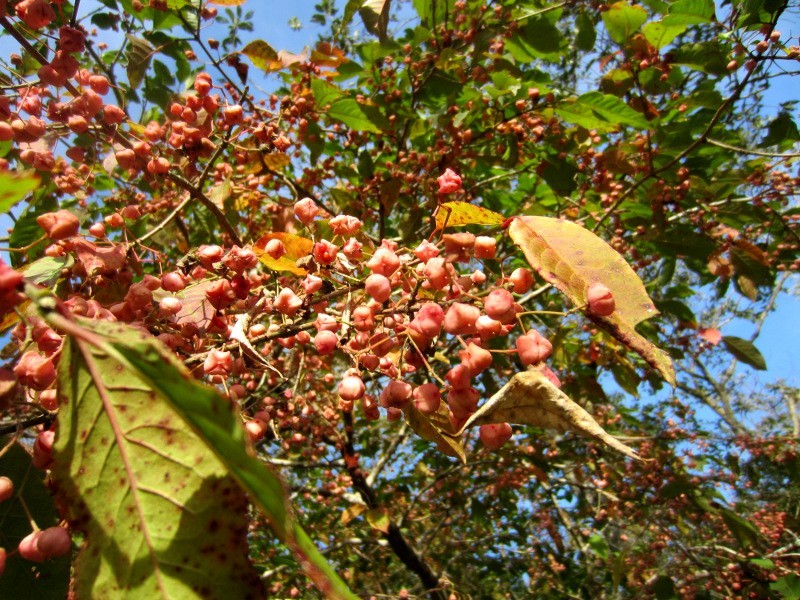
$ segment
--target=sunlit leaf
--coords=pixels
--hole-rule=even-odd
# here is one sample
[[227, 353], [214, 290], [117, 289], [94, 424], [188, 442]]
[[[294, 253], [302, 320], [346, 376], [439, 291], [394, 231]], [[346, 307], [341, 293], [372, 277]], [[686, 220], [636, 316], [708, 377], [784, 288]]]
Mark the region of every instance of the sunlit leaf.
[[340, 518], [340, 523], [345, 526], [360, 515], [364, 513], [368, 509], [366, 504], [353, 504], [344, 510]]
[[509, 227], [511, 238], [522, 250], [531, 265], [541, 277], [564, 293], [577, 306], [585, 306], [588, 287], [595, 282], [603, 283], [611, 292], [615, 300], [616, 308], [609, 316], [601, 317], [585, 311], [587, 317], [629, 347], [637, 352], [671, 384], [675, 383], [675, 374], [670, 357], [634, 329], [637, 324], [658, 314], [640, 279], [623, 257], [603, 240], [588, 230], [572, 222], [544, 217], [523, 216], [514, 218]]
[[[192, 589], [204, 589], [203, 597], [261, 597], [261, 586], [247, 559], [245, 500], [239, 489], [246, 491], [256, 506], [264, 513], [278, 538], [300, 556], [305, 571], [328, 597], [355, 599], [293, 518], [281, 481], [247, 449], [244, 430], [230, 406], [215, 390], [199, 383], [158, 340], [123, 324], [92, 322], [92, 332], [78, 335], [74, 324], [59, 369], [61, 405], [56, 453], [64, 453], [56, 473], [68, 498], [85, 498], [71, 509], [86, 515], [87, 544], [114, 545], [115, 551], [94, 555], [85, 548], [81, 559], [96, 569], [117, 568], [106, 578], [81, 577], [89, 586], [91, 578], [106, 586], [152, 585], [150, 597], [180, 597], [193, 594]], [[54, 325], [66, 329], [65, 319], [50, 315]], [[121, 577], [117, 562], [122, 559], [126, 566]], [[96, 445], [96, 452], [82, 452], [89, 445]], [[133, 534], [137, 543], [125, 542]]]
[[[67, 336], [59, 367], [59, 389], [60, 405], [53, 472], [60, 502], [67, 507], [71, 523], [85, 535], [85, 542], [75, 562], [75, 582], [77, 598], [115, 597], [146, 589], [151, 598], [170, 598], [191, 595], [194, 590], [205, 590], [205, 597], [258, 596], [260, 583], [246, 556], [246, 499], [222, 462], [173, 407], [160, 385], [167, 381], [154, 382], [110, 348], [123, 349], [127, 355], [142, 351], [142, 346], [157, 354], [156, 341], [125, 325], [93, 322], [91, 328], [110, 346], [94, 345]], [[195, 383], [161, 352], [162, 374], [193, 400], [198, 419], [207, 413], [219, 421], [234, 419], [224, 399]]]
[[[32, 532], [28, 511], [41, 529], [57, 525], [59, 519], [52, 496], [45, 484], [45, 472], [33, 467], [30, 454], [19, 444], [14, 443], [0, 457], [0, 475], [10, 478], [14, 485], [14, 495], [0, 504], [0, 546], [10, 552], [5, 563], [5, 569], [0, 579], [0, 589], [4, 598], [62, 600], [68, 596], [71, 557], [67, 555], [40, 563], [35, 563], [21, 558], [14, 550], [22, 539]], [[5, 448], [8, 439], [0, 439], [0, 448]]]
[[767, 370], [766, 362], [763, 356], [753, 343], [748, 340], [734, 336], [723, 336], [722, 341], [727, 351], [737, 359], [746, 364], [758, 370]]
[[389, 531], [391, 523], [387, 509], [384, 507], [376, 507], [368, 510], [366, 513], [366, 517], [367, 521], [372, 528], [380, 531], [386, 535]]
[[367, 113], [364, 106], [352, 98], [341, 98], [331, 103], [326, 113], [329, 117], [342, 123], [353, 130], [360, 131], [367, 131], [375, 133], [380, 133], [380, 129], [373, 120]]
[[[274, 232], [262, 236], [253, 246], [254, 252], [258, 255], [261, 262], [271, 269], [278, 271], [288, 271], [298, 275], [304, 275], [307, 273], [306, 269], [297, 266], [296, 261], [311, 254], [313, 247], [313, 241], [309, 239], [293, 234], [281, 232]], [[277, 239], [281, 241], [286, 249], [286, 253], [277, 260], [264, 252], [265, 245], [272, 239]]]
[[243, 4], [248, 0], [206, 0], [210, 3], [224, 6], [238, 6]]
[[484, 404], [466, 421], [461, 431], [476, 425], [499, 423], [525, 424], [560, 431], [571, 431], [593, 439], [633, 459], [641, 460], [635, 451], [606, 432], [587, 411], [573, 401], [549, 381], [547, 377], [534, 368], [513, 375], [511, 380]]
[[16, 203], [25, 198], [28, 194], [39, 186], [40, 182], [40, 178], [35, 174], [28, 172], [16, 172], [7, 170], [0, 172], [0, 213], [7, 213]]
[[607, 10], [602, 13], [602, 19], [611, 38], [617, 43], [622, 44], [647, 20], [647, 13], [645, 9], [640, 6], [632, 5], [626, 2], [618, 2], [611, 5]]
[[254, 40], [246, 45], [240, 52], [248, 57], [256, 67], [266, 72], [270, 72], [280, 70], [283, 66], [276, 51], [265, 40]]
[[391, 0], [364, 0], [358, 10], [367, 31], [375, 35], [382, 41], [386, 38], [390, 12]]
[[436, 215], [436, 223], [437, 229], [441, 229], [445, 227], [455, 227], [467, 225], [501, 225], [506, 219], [501, 215], [486, 208], [462, 201], [453, 201], [442, 204]]

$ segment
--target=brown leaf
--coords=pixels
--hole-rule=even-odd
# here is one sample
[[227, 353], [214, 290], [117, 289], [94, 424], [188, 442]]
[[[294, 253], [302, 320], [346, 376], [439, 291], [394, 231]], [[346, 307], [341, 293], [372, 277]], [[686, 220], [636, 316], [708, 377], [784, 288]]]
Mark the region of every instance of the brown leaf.
[[675, 385], [675, 373], [670, 356], [637, 332], [634, 328], [639, 322], [659, 314], [639, 277], [622, 256], [603, 240], [590, 231], [573, 222], [545, 217], [523, 216], [512, 219], [509, 228], [510, 237], [522, 250], [528, 261], [541, 277], [561, 291], [577, 306], [584, 307], [587, 303], [586, 292], [591, 284], [597, 282], [604, 284], [612, 293], [617, 308], [609, 316], [599, 316], [584, 310], [587, 318], [638, 353], [671, 384]]
[[114, 244], [109, 247], [102, 247], [83, 239], [76, 238], [72, 241], [78, 259], [82, 264], [88, 275], [93, 275], [99, 273], [106, 273], [118, 270], [122, 268], [126, 261], [126, 249], [124, 245], [120, 244]]
[[438, 411], [432, 414], [425, 414], [416, 409], [411, 403], [403, 409], [407, 423], [422, 439], [435, 442], [440, 451], [449, 456], [460, 458], [462, 462], [466, 465], [466, 455], [460, 434], [455, 434], [452, 429], [446, 404], [442, 402]]
[[606, 432], [587, 411], [573, 401], [554, 385], [538, 370], [531, 368], [516, 375], [469, 418], [462, 428], [459, 435], [470, 426], [495, 423], [507, 423], [526, 424], [549, 429], [574, 432], [591, 438], [633, 459], [642, 460], [635, 451]]

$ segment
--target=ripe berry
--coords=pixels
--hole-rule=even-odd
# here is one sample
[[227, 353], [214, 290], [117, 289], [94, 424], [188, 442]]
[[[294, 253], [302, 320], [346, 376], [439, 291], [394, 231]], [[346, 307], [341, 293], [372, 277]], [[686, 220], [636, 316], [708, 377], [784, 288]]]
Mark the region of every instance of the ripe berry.
[[541, 362], [550, 356], [552, 352], [552, 344], [536, 330], [531, 330], [526, 334], [519, 337], [516, 342], [516, 346], [521, 362], [525, 365], [535, 364]]
[[365, 281], [365, 289], [372, 298], [378, 302], [385, 302], [391, 295], [391, 284], [388, 278], [381, 274], [371, 274]]
[[487, 236], [479, 236], [475, 238], [474, 251], [475, 258], [480, 259], [491, 259], [495, 258], [496, 252], [496, 242], [495, 238]]
[[476, 333], [476, 322], [480, 315], [480, 309], [474, 306], [456, 302], [451, 305], [446, 314], [443, 323], [445, 331], [454, 335], [466, 335]]
[[332, 353], [336, 348], [338, 344], [338, 337], [333, 331], [322, 330], [314, 337], [314, 344], [319, 354], [324, 355]]
[[510, 424], [506, 423], [500, 424], [486, 424], [480, 426], [480, 439], [484, 446], [491, 450], [496, 450], [505, 444], [511, 437], [513, 432]]
[[60, 527], [51, 527], [42, 531], [36, 540], [36, 545], [38, 550], [45, 555], [47, 559], [62, 556], [68, 553], [71, 549], [71, 539], [67, 530]]
[[77, 217], [67, 210], [62, 209], [55, 212], [44, 213], [37, 218], [37, 224], [44, 230], [47, 237], [52, 240], [61, 240], [76, 235], [80, 227], [80, 222]]
[[286, 316], [293, 317], [302, 305], [303, 301], [290, 288], [284, 287], [280, 291], [273, 304], [274, 308]]
[[380, 403], [383, 408], [403, 408], [410, 400], [412, 396], [412, 386], [404, 381], [396, 380], [391, 380], [383, 390], [380, 397]]
[[441, 401], [441, 393], [438, 387], [433, 383], [425, 383], [414, 389], [413, 393], [414, 405], [416, 409], [425, 414], [431, 414], [436, 412], [439, 408]]
[[451, 169], [449, 167], [437, 180], [439, 187], [438, 194], [448, 194], [456, 192], [462, 188], [462, 178]]
[[587, 293], [587, 300], [589, 311], [594, 314], [600, 316], [607, 316], [613, 313], [615, 309], [615, 301], [612, 293], [603, 283], [595, 282], [589, 286]]
[[303, 224], [308, 225], [313, 222], [314, 218], [319, 214], [319, 209], [314, 201], [310, 198], [304, 198], [295, 203], [294, 208], [294, 213], [297, 219]]
[[533, 284], [533, 276], [529, 269], [521, 267], [514, 270], [508, 278], [513, 285], [515, 294], [523, 294], [530, 290]]
[[344, 377], [338, 387], [338, 394], [343, 400], [354, 401], [362, 398], [365, 392], [365, 385], [361, 377], [354, 375], [350, 375], [345, 377]]
[[513, 323], [516, 317], [515, 302], [514, 298], [511, 293], [501, 287], [492, 291], [486, 298], [484, 302], [484, 310], [489, 317], [504, 324]]
[[12, 497], [14, 493], [14, 485], [12, 480], [8, 477], [2, 476], [0, 479], [0, 503]]

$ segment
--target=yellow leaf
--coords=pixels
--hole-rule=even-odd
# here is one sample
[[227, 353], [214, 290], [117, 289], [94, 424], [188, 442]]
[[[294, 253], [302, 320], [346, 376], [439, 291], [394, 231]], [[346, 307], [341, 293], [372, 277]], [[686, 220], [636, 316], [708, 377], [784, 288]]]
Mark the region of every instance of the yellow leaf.
[[345, 526], [349, 523], [367, 510], [367, 506], [364, 504], [353, 504], [344, 510], [340, 518], [341, 524]]
[[225, 6], [238, 6], [244, 4], [245, 0], [208, 0], [209, 3]]
[[617, 307], [609, 316], [600, 316], [584, 311], [587, 318], [638, 353], [671, 384], [675, 386], [675, 372], [669, 355], [637, 332], [634, 327], [640, 322], [657, 315], [658, 313], [643, 284], [635, 272], [620, 254], [595, 234], [577, 224], [567, 221], [544, 217], [522, 216], [513, 218], [508, 229], [512, 239], [522, 250], [528, 261], [541, 277], [561, 291], [577, 306], [584, 307], [587, 303], [586, 293], [591, 283], [600, 282], [611, 291]]
[[[261, 262], [271, 269], [278, 271], [288, 271], [298, 275], [303, 275], [308, 274], [306, 270], [296, 265], [297, 260], [311, 254], [313, 247], [313, 240], [289, 233], [278, 232], [276, 233], [269, 233], [261, 237], [253, 246], [254, 252], [258, 255]], [[284, 245], [286, 252], [280, 259], [274, 259], [269, 255], [264, 252], [266, 245], [272, 239], [279, 239]]]
[[575, 432], [591, 438], [633, 459], [642, 460], [635, 451], [606, 432], [590, 414], [549, 381], [547, 377], [533, 366], [529, 370], [518, 373], [467, 420], [459, 434], [469, 427], [476, 425], [499, 423], [507, 423], [526, 424], [547, 429]]
[[437, 229], [442, 229], [446, 227], [455, 227], [474, 224], [479, 225], [502, 225], [506, 219], [501, 215], [491, 210], [462, 201], [455, 201], [442, 204], [436, 214], [436, 225]]
[[296, 63], [305, 62], [308, 57], [304, 54], [296, 54], [283, 50], [276, 52], [273, 47], [263, 40], [254, 40], [246, 45], [240, 52], [248, 57], [256, 67], [268, 73], [277, 71], [290, 66]]
[[367, 520], [371, 527], [380, 531], [385, 534], [389, 532], [391, 522], [386, 507], [375, 507], [367, 511], [366, 516]]

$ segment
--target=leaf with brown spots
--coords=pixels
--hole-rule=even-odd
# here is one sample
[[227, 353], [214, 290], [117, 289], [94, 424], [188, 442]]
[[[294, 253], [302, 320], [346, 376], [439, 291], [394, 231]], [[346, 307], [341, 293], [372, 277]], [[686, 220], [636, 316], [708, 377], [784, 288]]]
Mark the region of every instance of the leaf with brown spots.
[[263, 588], [248, 559], [245, 491], [266, 517], [278, 538], [296, 553], [308, 574], [328, 598], [354, 598], [293, 517], [281, 480], [248, 450], [243, 428], [230, 406], [215, 390], [194, 380], [186, 368], [157, 340], [143, 331], [117, 323], [86, 322], [87, 328], [51, 312], [47, 317], [50, 324], [67, 335], [59, 369], [60, 404], [54, 475], [63, 504], [69, 508], [72, 523], [86, 533], [86, 541], [75, 566], [77, 598], [126, 597], [133, 591], [142, 597], [250, 598], [263, 596]]
[[584, 307], [587, 303], [586, 293], [591, 283], [600, 282], [612, 292], [616, 309], [609, 316], [599, 316], [585, 310], [586, 317], [639, 354], [671, 384], [675, 386], [675, 373], [670, 356], [636, 331], [636, 324], [659, 314], [636, 273], [619, 253], [597, 235], [577, 224], [563, 220], [544, 217], [520, 216], [510, 221], [509, 232], [511, 238], [522, 250], [528, 261], [541, 277], [565, 294], [577, 307]]
[[[246, 498], [225, 466], [156, 388], [138, 370], [127, 365], [104, 346], [67, 336], [59, 368], [60, 405], [53, 472], [60, 503], [66, 507], [71, 525], [84, 533], [86, 541], [75, 561], [74, 585], [77, 598], [115, 598], [137, 594], [151, 598], [199, 597], [210, 598], [262, 598], [262, 586], [247, 556]], [[143, 332], [118, 324], [93, 322], [94, 337], [124, 345], [148, 343]], [[231, 413], [223, 398], [207, 398], [208, 408], [220, 414]], [[187, 389], [196, 385], [185, 377], [173, 374]]]

